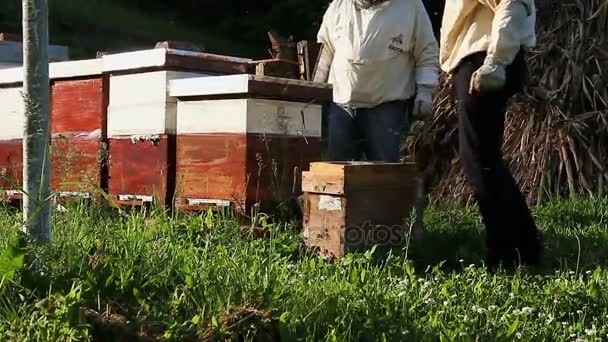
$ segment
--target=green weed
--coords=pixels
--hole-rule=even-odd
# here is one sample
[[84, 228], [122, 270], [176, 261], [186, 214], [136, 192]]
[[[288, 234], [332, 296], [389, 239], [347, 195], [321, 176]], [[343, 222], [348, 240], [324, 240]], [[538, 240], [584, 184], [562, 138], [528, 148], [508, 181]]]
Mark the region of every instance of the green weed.
[[385, 255], [375, 251], [351, 255], [332, 263], [319, 259], [303, 247], [296, 223], [262, 222], [270, 232], [270, 237], [258, 240], [243, 234], [238, 218], [230, 212], [210, 212], [170, 216], [163, 210], [143, 209], [117, 215], [114, 209], [83, 205], [67, 206], [67, 211], [54, 213], [53, 241], [46, 245], [24, 243], [19, 231], [20, 221], [19, 213], [9, 208], [0, 208], [0, 246], [4, 252], [0, 257], [0, 339], [11, 341], [73, 341], [100, 338], [106, 340], [147, 338], [174, 341], [223, 340], [352, 341], [488, 341], [537, 340], [558, 341], [607, 339], [608, 335], [608, 260], [607, 199], [553, 201], [534, 210], [534, 214], [546, 237], [546, 268], [542, 273], [489, 274], [481, 264], [483, 231], [477, 211], [473, 208], [462, 209], [436, 208], [430, 210], [425, 218], [428, 231], [424, 238], [411, 244], [406, 258], [404, 250], [396, 249]]

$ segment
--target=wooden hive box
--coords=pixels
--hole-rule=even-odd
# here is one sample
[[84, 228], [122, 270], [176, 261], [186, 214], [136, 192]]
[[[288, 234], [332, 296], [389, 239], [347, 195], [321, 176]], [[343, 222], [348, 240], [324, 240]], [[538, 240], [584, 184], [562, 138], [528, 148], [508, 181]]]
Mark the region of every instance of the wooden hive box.
[[304, 233], [306, 246], [318, 249], [322, 256], [329, 258], [343, 258], [347, 253], [360, 251], [377, 244], [387, 248], [401, 244], [409, 226], [408, 221], [415, 197], [415, 185], [416, 169], [413, 163], [342, 162], [319, 162], [311, 164], [310, 171], [303, 173], [302, 188], [304, 192]]
[[[50, 140], [51, 168], [51, 188], [62, 197], [89, 197], [92, 189], [90, 183], [103, 187], [104, 183], [103, 168], [103, 153], [107, 102], [106, 98], [107, 90], [101, 70], [101, 59], [49, 63], [49, 74], [51, 90], [51, 135]], [[4, 172], [20, 184], [22, 177], [22, 143], [25, 118], [23, 114], [23, 102], [21, 96], [23, 77], [23, 69], [19, 67], [0, 71], [0, 83], [4, 88], [0, 89], [0, 98], [5, 105], [0, 112], [0, 124], [4, 129], [0, 134], [3, 147], [0, 147], [0, 170], [9, 170]], [[6, 181], [0, 184], [0, 188], [9, 190], [9, 199], [21, 198], [21, 193]]]
[[322, 105], [331, 99], [331, 86], [304, 81], [251, 75], [232, 75], [171, 81], [171, 95], [179, 98], [177, 122], [177, 150], [176, 205], [183, 210], [201, 209], [210, 206], [234, 206], [240, 213], [246, 213], [253, 203], [262, 203], [263, 207], [275, 202], [279, 202], [300, 193], [301, 170], [306, 169], [311, 161], [321, 160], [321, 125]]
[[22, 147], [25, 119], [23, 112], [23, 102], [21, 94], [22, 87], [19, 79], [14, 75], [19, 73], [13, 69], [0, 70], [0, 115], [0, 199], [7, 200], [11, 200], [21, 198], [22, 171], [23, 159]]
[[107, 171], [106, 164], [107, 138], [106, 133], [108, 94], [107, 78], [102, 73], [102, 59], [85, 60], [50, 63], [51, 89], [51, 189], [57, 192], [60, 197], [69, 198], [86, 198], [95, 193], [97, 187], [104, 189], [107, 187]]
[[[21, 95], [23, 76], [22, 66], [23, 60], [23, 48], [21, 37], [15, 34], [0, 33], [0, 104], [0, 160], [0, 199], [21, 199], [22, 165], [22, 150], [23, 132], [25, 120], [23, 113], [23, 103]], [[63, 61], [68, 59], [68, 48], [64, 46], [49, 45], [49, 61]]]
[[174, 192], [177, 99], [168, 93], [168, 84], [172, 80], [204, 75], [239, 73], [248, 72], [250, 60], [202, 53], [177, 50], [161, 47], [155, 49], [107, 55], [103, 56], [104, 71], [109, 74], [108, 134], [109, 140], [109, 194], [120, 204], [140, 204], [153, 201], [162, 205], [168, 203]]

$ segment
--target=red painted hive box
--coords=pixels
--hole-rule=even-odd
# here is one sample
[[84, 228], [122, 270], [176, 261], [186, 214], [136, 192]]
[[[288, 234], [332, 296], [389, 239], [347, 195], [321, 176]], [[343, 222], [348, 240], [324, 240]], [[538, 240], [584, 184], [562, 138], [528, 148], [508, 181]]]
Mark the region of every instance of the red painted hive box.
[[53, 63], [50, 67], [52, 77], [51, 82], [51, 156], [52, 166], [51, 181], [52, 189], [63, 197], [87, 197], [96, 192], [97, 187], [106, 188], [107, 184], [106, 161], [106, 131], [108, 92], [107, 82], [102, 72], [102, 64], [101, 59]]

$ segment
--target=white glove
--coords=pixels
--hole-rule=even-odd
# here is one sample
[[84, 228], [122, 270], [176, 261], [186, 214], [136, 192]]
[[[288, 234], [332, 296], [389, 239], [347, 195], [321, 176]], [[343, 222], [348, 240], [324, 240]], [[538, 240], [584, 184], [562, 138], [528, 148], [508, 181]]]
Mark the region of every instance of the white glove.
[[488, 55], [485, 60], [483, 65], [473, 73], [470, 84], [469, 94], [497, 91], [501, 89], [505, 86], [506, 80], [506, 73], [504, 65], [491, 55]]
[[414, 119], [419, 120], [425, 120], [433, 116], [433, 88], [426, 86], [418, 86], [417, 93], [414, 102], [413, 110], [412, 114]]

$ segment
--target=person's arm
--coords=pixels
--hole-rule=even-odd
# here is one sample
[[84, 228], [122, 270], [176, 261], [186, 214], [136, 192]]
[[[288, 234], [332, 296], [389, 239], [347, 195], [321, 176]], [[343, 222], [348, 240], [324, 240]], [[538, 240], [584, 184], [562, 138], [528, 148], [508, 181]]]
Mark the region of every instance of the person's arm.
[[477, 1], [494, 12], [494, 17], [492, 25], [491, 40], [487, 53], [491, 56], [501, 65], [510, 65], [521, 48], [521, 38], [519, 34], [527, 17], [531, 15], [534, 8], [533, 0], [479, 0]]
[[417, 1], [417, 9], [414, 36], [414, 41], [413, 52], [415, 64], [415, 74], [417, 87], [415, 100], [414, 101], [413, 116], [418, 119], [424, 119], [432, 116], [432, 95], [434, 90], [438, 85], [439, 57], [439, 48], [433, 30], [432, 24], [424, 6], [421, 1]]
[[318, 63], [315, 70], [315, 74], [313, 77], [313, 81], [318, 82], [322, 82], [324, 83], [328, 81], [329, 75], [335, 52], [331, 35], [331, 30], [334, 7], [336, 2], [332, 2], [329, 6], [324, 15], [317, 37], [317, 41], [322, 44]]
[[422, 2], [417, 0], [417, 10], [415, 26], [413, 50], [416, 70], [416, 85], [434, 88], [438, 85], [439, 55], [439, 48], [435, 37], [430, 19]]
[[525, 26], [525, 22], [534, 9], [533, 0], [477, 0], [483, 5], [491, 9], [494, 13], [490, 42], [484, 63], [473, 75], [470, 87], [470, 93], [496, 90], [502, 88], [506, 81], [506, 72], [505, 68], [512, 63], [521, 48], [522, 40], [521, 31]]

